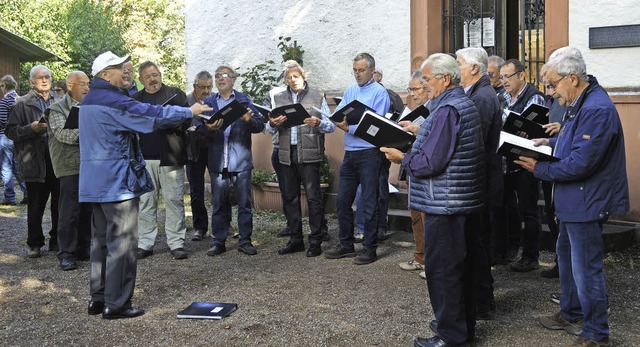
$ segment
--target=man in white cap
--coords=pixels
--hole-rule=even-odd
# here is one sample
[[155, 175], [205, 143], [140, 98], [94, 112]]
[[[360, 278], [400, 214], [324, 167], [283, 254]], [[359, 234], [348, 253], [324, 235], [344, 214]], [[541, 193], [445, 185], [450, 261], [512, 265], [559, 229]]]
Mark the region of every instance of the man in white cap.
[[174, 127], [197, 114], [212, 110], [206, 106], [196, 104], [190, 108], [174, 106], [149, 105], [130, 98], [127, 92], [128, 82], [123, 77], [123, 63], [129, 60], [130, 56], [120, 57], [109, 51], [101, 54], [94, 61], [92, 67], [93, 80], [90, 91], [81, 102], [79, 121], [80, 155], [80, 176], [79, 201], [93, 204], [90, 288], [91, 300], [88, 306], [88, 315], [102, 314], [103, 319], [131, 318], [144, 314], [144, 310], [132, 307], [131, 300], [135, 285], [137, 266], [137, 227], [140, 196], [154, 189], [141, 154], [137, 133], [149, 133], [157, 129]]

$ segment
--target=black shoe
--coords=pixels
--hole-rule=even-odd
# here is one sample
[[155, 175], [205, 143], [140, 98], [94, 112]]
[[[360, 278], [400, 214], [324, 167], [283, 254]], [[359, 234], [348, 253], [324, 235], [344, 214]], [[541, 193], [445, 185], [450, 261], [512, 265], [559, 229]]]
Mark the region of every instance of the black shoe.
[[89, 261], [90, 259], [90, 250], [85, 251], [87, 252], [76, 252], [75, 256], [76, 260], [81, 261]]
[[63, 258], [61, 259], [60, 260], [60, 268], [64, 271], [74, 270], [78, 267], [76, 262], [74, 259], [70, 258]]
[[199, 241], [203, 239], [206, 235], [207, 231], [206, 229], [197, 229], [191, 239], [193, 241]]
[[247, 255], [256, 255], [257, 253], [257, 251], [255, 247], [249, 242], [238, 246], [238, 251], [243, 253]]
[[105, 308], [102, 314], [102, 319], [111, 319], [132, 318], [137, 317], [142, 315], [146, 312], [141, 308], [137, 308], [115, 309]]
[[325, 231], [321, 233], [321, 241], [326, 242], [326, 241], [330, 241], [331, 239], [331, 237], [329, 233]]
[[511, 264], [511, 270], [517, 272], [527, 272], [539, 269], [539, 264], [538, 260], [530, 259], [522, 257], [521, 259], [516, 262]]
[[28, 197], [24, 197], [20, 202], [19, 204], [21, 205], [25, 205], [28, 204]]
[[343, 249], [340, 245], [336, 245], [334, 249], [329, 250], [325, 252], [325, 258], [330, 259], [336, 259], [348, 257], [355, 257], [356, 255], [355, 251], [353, 248], [349, 249]]
[[277, 234], [276, 233], [276, 237], [282, 238], [285, 237], [290, 237], [291, 235], [289, 228], [287, 227], [282, 231]]
[[559, 278], [559, 271], [557, 263], [553, 268], [547, 269], [540, 272], [540, 276], [544, 278]]
[[224, 245], [220, 244], [214, 244], [207, 252], [206, 254], [209, 256], [213, 256], [222, 254], [222, 253], [226, 252], [226, 248]]
[[414, 340], [414, 347], [442, 347], [459, 346], [454, 344], [449, 344], [444, 341], [437, 336], [434, 336], [430, 338], [424, 338], [416, 337]]
[[315, 257], [320, 256], [322, 252], [321, 247], [320, 245], [310, 245], [306, 253], [306, 256], [309, 257]]
[[170, 252], [173, 258], [173, 259], [178, 260], [187, 259], [189, 255], [189, 253], [183, 248], [176, 248]]
[[138, 248], [136, 253], [137, 257], [137, 259], [143, 259], [152, 255], [153, 255], [153, 251], [152, 249], [148, 250], [143, 250], [145, 249]]
[[88, 315], [97, 315], [103, 313], [105, 303], [101, 301], [90, 301], [87, 308]]
[[360, 252], [356, 257], [353, 262], [354, 264], [358, 265], [362, 265], [369, 264], [377, 260], [377, 254], [375, 249], [371, 250], [364, 249], [360, 251]]
[[515, 247], [508, 249], [507, 255], [505, 259], [509, 262], [515, 262], [517, 259], [519, 248]]
[[305, 247], [304, 242], [300, 241], [289, 241], [286, 245], [278, 250], [278, 254], [282, 255], [292, 253], [301, 252], [305, 251]]

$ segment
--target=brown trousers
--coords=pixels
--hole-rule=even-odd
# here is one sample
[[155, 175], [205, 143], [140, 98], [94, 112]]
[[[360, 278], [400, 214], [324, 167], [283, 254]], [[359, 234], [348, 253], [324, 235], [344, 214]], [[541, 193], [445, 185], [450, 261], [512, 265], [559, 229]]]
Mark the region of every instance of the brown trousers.
[[415, 244], [414, 260], [420, 264], [424, 265], [424, 213], [419, 212], [414, 210], [410, 210], [411, 217], [412, 221], [412, 228]]

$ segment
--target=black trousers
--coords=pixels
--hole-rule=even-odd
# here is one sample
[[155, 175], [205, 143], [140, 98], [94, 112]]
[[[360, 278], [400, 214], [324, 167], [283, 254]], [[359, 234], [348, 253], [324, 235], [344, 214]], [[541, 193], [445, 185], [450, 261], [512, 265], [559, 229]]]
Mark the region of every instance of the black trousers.
[[474, 295], [474, 275], [477, 247], [476, 243], [478, 238], [474, 235], [480, 222], [480, 215], [441, 215], [425, 214], [424, 226], [425, 244], [425, 272], [427, 281], [429, 297], [437, 323], [438, 336], [447, 343], [456, 344], [462, 344], [475, 335], [476, 315], [476, 305]]
[[291, 165], [282, 165], [281, 169], [284, 177], [284, 211], [291, 234], [290, 241], [297, 242], [303, 241], [302, 224], [302, 216], [300, 199], [301, 193], [299, 184], [303, 184], [307, 197], [307, 202], [309, 210], [309, 223], [311, 231], [309, 238], [309, 243], [315, 245], [320, 245], [322, 241], [322, 228], [324, 217], [324, 206], [322, 194], [320, 187], [320, 163], [298, 163], [297, 150], [296, 146], [291, 146]]
[[[537, 203], [538, 201], [538, 180], [529, 172], [525, 170], [519, 170], [519, 171], [505, 175], [505, 203], [512, 207], [515, 205], [519, 214], [524, 222], [524, 232], [522, 235], [522, 244], [523, 248], [522, 257], [531, 260], [538, 260], [539, 256], [539, 238], [541, 230], [541, 226]], [[514, 218], [512, 212], [508, 218], [508, 230], [507, 232], [510, 237], [515, 237], [519, 238], [521, 227], [520, 219], [516, 222], [512, 222]]]
[[57, 238], [60, 249], [57, 255], [59, 259], [66, 258], [73, 258], [77, 256], [82, 258], [89, 257], [91, 241], [91, 222], [92, 206], [88, 203], [80, 203], [78, 198], [79, 184], [79, 174], [74, 175], [59, 177], [60, 190], [59, 203], [58, 238]]
[[208, 163], [208, 148], [200, 148], [199, 156], [197, 161], [188, 160], [186, 167], [186, 172], [189, 183], [193, 224], [194, 229], [207, 230], [209, 225], [207, 209], [205, 205], [205, 175]]
[[45, 238], [42, 228], [42, 221], [47, 202], [51, 195], [51, 218], [52, 226], [49, 232], [50, 240], [50, 244], [57, 244], [58, 217], [59, 215], [58, 209], [59, 205], [59, 182], [54, 173], [49, 155], [47, 153], [46, 160], [46, 177], [44, 183], [36, 182], [26, 182], [28, 195], [27, 218], [28, 229], [27, 244], [30, 248], [45, 246]]
[[482, 216], [482, 222], [481, 227], [477, 228], [478, 232], [473, 233], [477, 238], [475, 243], [477, 247], [476, 253], [475, 270], [475, 279], [477, 312], [488, 312], [491, 308], [493, 300], [494, 302], [493, 285], [494, 280], [491, 271], [490, 241], [491, 229], [490, 207], [485, 207]]

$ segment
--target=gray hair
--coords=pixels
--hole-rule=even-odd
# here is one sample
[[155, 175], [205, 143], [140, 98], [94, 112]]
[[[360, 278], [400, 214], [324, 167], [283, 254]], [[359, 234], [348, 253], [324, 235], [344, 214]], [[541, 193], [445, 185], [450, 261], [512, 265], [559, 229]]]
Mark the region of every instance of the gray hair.
[[142, 63], [141, 63], [138, 69], [138, 76], [142, 77], [142, 71], [148, 68], [149, 67], [155, 67], [161, 75], [162, 73], [158, 66], [154, 62], [150, 61], [146, 61]]
[[553, 60], [561, 56], [565, 56], [572, 57], [578, 59], [583, 59], [583, 56], [581, 52], [578, 48], [570, 46], [566, 46], [556, 49], [549, 57], [549, 61]]
[[554, 69], [559, 76], [566, 76], [571, 74], [575, 74], [577, 76], [583, 81], [588, 81], [586, 66], [583, 58], [572, 55], [566, 54], [568, 55], [558, 55], [548, 62], [546, 65], [548, 65], [547, 70]]
[[295, 60], [286, 60], [288, 61], [284, 62], [283, 74], [286, 78], [287, 71], [297, 69], [300, 73], [303, 78], [306, 79], [306, 73], [302, 66]]
[[366, 60], [369, 68], [375, 68], [375, 60], [371, 54], [362, 52], [364, 53], [361, 53], [357, 54], [353, 60], [355, 62], [361, 60]]
[[487, 65], [488, 55], [486, 51], [482, 48], [478, 47], [468, 47], [456, 51], [456, 55], [462, 58], [467, 64], [474, 65], [478, 66], [479, 71], [481, 75], [485, 75], [487, 71]]
[[5, 75], [0, 79], [0, 83], [4, 84], [6, 90], [13, 90], [17, 88], [17, 83], [13, 76], [9, 75]]
[[30, 81], [33, 81], [38, 70], [42, 69], [46, 70], [50, 77], [51, 77], [51, 72], [49, 68], [43, 65], [36, 65], [31, 68], [29, 76]]
[[231, 76], [230, 77], [234, 78], [234, 79], [238, 77], [238, 76], [234, 69], [226, 65], [219, 65], [215, 70], [215, 72], [221, 71], [221, 70], [225, 69], [230, 71], [231, 72]]
[[411, 76], [411, 80], [416, 79], [420, 79], [420, 81], [423, 74], [421, 69], [418, 69], [412, 73]]
[[455, 86], [459, 85], [461, 78], [460, 70], [455, 59], [451, 55], [443, 53], [436, 53], [429, 56], [423, 63], [421, 67], [423, 70], [426, 66], [430, 66], [431, 72], [434, 76], [440, 75], [441, 76], [449, 75], [451, 78], [451, 84]]
[[501, 57], [496, 55], [492, 55], [487, 58], [487, 65], [491, 64], [495, 64], [499, 67], [504, 64], [505, 60]]
[[201, 71], [195, 76], [194, 81], [193, 83], [196, 84], [201, 80], [213, 79], [213, 77], [208, 71], [204, 70], [202, 71]]

